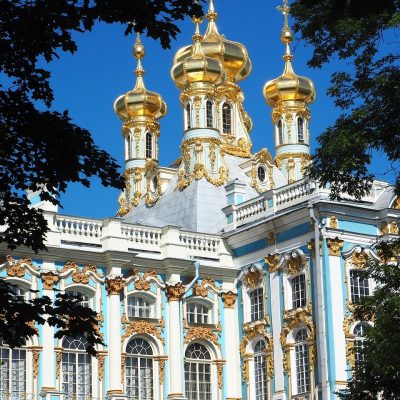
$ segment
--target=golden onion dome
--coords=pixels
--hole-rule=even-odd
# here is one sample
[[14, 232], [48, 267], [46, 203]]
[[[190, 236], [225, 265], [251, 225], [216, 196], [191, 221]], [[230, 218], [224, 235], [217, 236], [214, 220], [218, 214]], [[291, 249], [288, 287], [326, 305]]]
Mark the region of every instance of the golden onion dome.
[[217, 84], [221, 83], [225, 75], [222, 63], [218, 60], [204, 55], [202, 48], [201, 41], [202, 37], [199, 31], [199, 21], [195, 19], [196, 26], [196, 30], [193, 38], [194, 44], [189, 47], [190, 52], [188, 56], [183, 58], [174, 64], [171, 71], [171, 76], [178, 88], [184, 89], [191, 84], [198, 82]]
[[288, 24], [288, 14], [289, 10], [286, 1], [284, 7], [277, 8], [283, 11], [285, 22], [281, 35], [281, 40], [286, 47], [286, 52], [282, 59], [285, 61], [285, 66], [283, 74], [277, 78], [266, 83], [263, 90], [264, 96], [267, 102], [270, 106], [274, 107], [279, 103], [283, 101], [301, 101], [307, 103], [312, 103], [316, 98], [316, 94], [313, 82], [309, 79], [298, 75], [294, 72], [292, 64], [293, 56], [290, 51], [290, 44], [293, 40], [293, 36]]
[[[246, 78], [250, 73], [252, 69], [252, 64], [245, 47], [241, 44], [227, 39], [219, 33], [216, 23], [218, 15], [215, 11], [213, 0], [210, 0], [209, 10], [206, 16], [208, 20], [208, 27], [201, 43], [201, 48], [204, 55], [222, 61], [226, 76], [229, 81], [238, 82]], [[191, 46], [186, 46], [178, 50], [174, 58], [174, 65], [181, 62], [191, 55]]]
[[137, 61], [137, 67], [135, 70], [135, 74], [137, 78], [135, 86], [133, 90], [129, 91], [125, 94], [118, 97], [114, 103], [114, 110], [122, 120], [126, 120], [130, 118], [145, 116], [158, 119], [166, 115], [167, 111], [167, 106], [160, 94], [147, 90], [144, 84], [143, 78], [144, 72], [141, 61], [145, 54], [145, 50], [138, 33], [133, 50], [133, 54]]

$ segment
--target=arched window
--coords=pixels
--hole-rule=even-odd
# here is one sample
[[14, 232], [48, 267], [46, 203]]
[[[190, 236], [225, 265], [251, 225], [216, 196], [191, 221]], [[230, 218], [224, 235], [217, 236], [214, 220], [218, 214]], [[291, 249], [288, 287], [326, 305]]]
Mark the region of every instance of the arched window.
[[131, 138], [130, 134], [126, 137], [127, 149], [127, 157], [128, 159], [132, 158], [132, 153]]
[[92, 365], [91, 356], [85, 352], [88, 344], [86, 338], [82, 337], [75, 338], [67, 336], [63, 341], [62, 366], [62, 389], [65, 394], [63, 399], [85, 400], [92, 396], [92, 383], [91, 379], [92, 375]]
[[194, 343], [189, 345], [185, 353], [185, 361], [184, 365], [185, 373], [185, 393], [188, 400], [211, 400], [212, 396], [211, 379], [211, 357], [209, 352], [204, 345], [198, 343]]
[[265, 182], [266, 176], [265, 168], [263, 166], [259, 166], [257, 170], [258, 180], [259, 178], [260, 182]]
[[350, 273], [350, 281], [351, 301], [353, 302], [357, 301], [362, 298], [366, 296], [369, 296], [369, 283], [368, 278], [360, 276], [359, 272], [356, 270], [351, 270]]
[[11, 349], [4, 345], [0, 341], [0, 394], [1, 398], [14, 398], [21, 399], [26, 397], [26, 350], [19, 348]]
[[191, 127], [191, 110], [190, 103], [187, 103], [185, 107], [186, 115], [186, 129], [190, 129]]
[[147, 341], [141, 338], [132, 338], [128, 344], [126, 351], [127, 355], [126, 362], [126, 385], [128, 398], [138, 400], [153, 400], [153, 358], [152, 360], [153, 352], [151, 346]]
[[306, 329], [302, 329], [297, 332], [295, 339], [295, 349], [296, 371], [297, 394], [306, 393], [310, 391], [310, 371], [308, 349], [308, 345], [306, 342], [308, 336]]
[[354, 351], [355, 359], [356, 363], [362, 361], [364, 361], [364, 345], [366, 326], [362, 324], [357, 324], [354, 329], [355, 340], [354, 343]]
[[283, 127], [282, 120], [279, 120], [277, 124], [278, 136], [278, 145], [282, 145], [283, 143]]
[[153, 135], [149, 132], [147, 132], [146, 135], [146, 150], [145, 148], [146, 154], [146, 158], [152, 158], [153, 150]]
[[304, 143], [304, 122], [303, 118], [298, 118], [297, 123], [298, 121], [297, 129], [298, 127], [298, 142], [300, 143]]
[[128, 298], [127, 308], [128, 312], [128, 317], [132, 317], [149, 318], [153, 317], [153, 311], [154, 301], [151, 300], [142, 296], [131, 295]]
[[222, 115], [223, 129], [223, 133], [230, 134], [232, 131], [232, 119], [231, 108], [230, 104], [226, 103], [224, 103], [222, 107]]
[[210, 128], [214, 127], [213, 126], [213, 106], [211, 101], [209, 99], [206, 103], [206, 126]]
[[266, 348], [264, 340], [259, 340], [254, 347], [254, 362], [255, 384], [255, 388], [256, 400], [267, 400], [267, 390], [266, 367], [266, 361], [265, 348]]
[[80, 299], [79, 304], [83, 306], [84, 307], [91, 307], [91, 298], [87, 295], [77, 290], [69, 290], [66, 292], [67, 294]]
[[262, 319], [264, 316], [264, 302], [263, 289], [259, 288], [252, 291], [249, 296], [250, 298], [250, 303], [251, 309], [250, 311], [251, 321], [256, 321]]
[[300, 274], [291, 279], [292, 299], [292, 307], [293, 309], [302, 308], [306, 306], [307, 299], [306, 296], [306, 285], [305, 274]]
[[209, 322], [209, 308], [204, 305], [200, 303], [193, 302], [188, 304], [187, 305], [186, 310], [187, 318], [187, 322], [191, 323], [204, 324], [208, 324]]

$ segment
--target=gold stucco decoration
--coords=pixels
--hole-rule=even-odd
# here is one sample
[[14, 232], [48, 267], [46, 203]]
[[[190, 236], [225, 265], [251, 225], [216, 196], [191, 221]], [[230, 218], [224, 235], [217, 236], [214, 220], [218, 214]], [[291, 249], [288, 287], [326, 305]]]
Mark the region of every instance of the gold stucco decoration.
[[99, 381], [103, 381], [104, 379], [104, 374], [105, 356], [106, 352], [98, 352], [97, 356], [98, 364], [98, 373]]
[[159, 382], [160, 386], [164, 385], [165, 375], [165, 363], [168, 358], [168, 356], [162, 355], [164, 356], [160, 356], [156, 357], [157, 362], [158, 360], [159, 366]]
[[271, 232], [268, 232], [267, 237], [268, 245], [270, 245], [271, 246], [276, 244], [276, 237], [274, 232], [273, 231], [269, 231]]
[[380, 232], [382, 235], [391, 234], [398, 235], [399, 233], [399, 229], [396, 221], [392, 221], [382, 225], [380, 231]]
[[343, 240], [341, 240], [337, 238], [333, 239], [328, 239], [326, 240], [329, 254], [329, 256], [340, 256], [341, 249], [342, 249], [344, 244]]
[[17, 277], [21, 278], [24, 277], [25, 273], [25, 266], [26, 266], [35, 271], [38, 271], [38, 269], [34, 267], [31, 259], [27, 258], [20, 258], [16, 263], [15, 261], [11, 256], [7, 255], [6, 258], [7, 263], [8, 261], [8, 265], [6, 268], [7, 275], [11, 277]]
[[243, 280], [244, 284], [247, 288], [253, 288], [257, 287], [260, 283], [262, 278], [261, 274], [259, 270], [255, 269], [254, 271], [248, 271]]
[[131, 336], [135, 334], [147, 334], [156, 338], [160, 340], [164, 346], [164, 338], [160, 335], [163, 327], [163, 321], [153, 322], [148, 321], [144, 320], [132, 321], [128, 321], [125, 314], [122, 315], [121, 321], [124, 327], [125, 332], [121, 339], [122, 341]]
[[217, 380], [219, 389], [222, 389], [223, 385], [223, 368], [226, 362], [225, 360], [214, 360], [213, 362], [217, 367]]
[[107, 278], [105, 282], [105, 284], [108, 295], [119, 295], [122, 290], [124, 289], [125, 285], [125, 280], [120, 276], [118, 276], [114, 278]]
[[37, 379], [39, 372], [39, 359], [40, 351], [36, 349], [32, 350], [32, 360], [33, 378], [36, 379]]
[[224, 308], [234, 308], [237, 298], [237, 294], [232, 292], [233, 291], [227, 291], [229, 292], [222, 293], [221, 296], [222, 300], [224, 304]]
[[53, 290], [54, 288], [55, 283], [57, 283], [59, 279], [59, 276], [55, 273], [51, 271], [48, 272], [42, 273], [41, 273], [40, 277], [41, 277], [43, 284], [43, 288], [46, 290]]
[[278, 270], [278, 266], [279, 256], [278, 254], [269, 254], [268, 256], [264, 258], [265, 263], [269, 266], [269, 272], [272, 273]]
[[179, 301], [185, 292], [185, 286], [180, 282], [179, 282], [174, 285], [166, 285], [166, 294], [168, 302], [173, 301]]
[[210, 342], [217, 346], [219, 348], [221, 348], [221, 344], [218, 341], [218, 339], [211, 327], [205, 326], [198, 326], [194, 327], [190, 327], [187, 332], [184, 338], [184, 343], [187, 344], [191, 342], [196, 339], [202, 339]]
[[331, 216], [329, 219], [329, 227], [335, 229], [339, 228], [338, 227], [338, 220], [335, 216]]
[[60, 378], [61, 373], [62, 355], [62, 349], [60, 348], [61, 349], [56, 349], [56, 377], [58, 381]]

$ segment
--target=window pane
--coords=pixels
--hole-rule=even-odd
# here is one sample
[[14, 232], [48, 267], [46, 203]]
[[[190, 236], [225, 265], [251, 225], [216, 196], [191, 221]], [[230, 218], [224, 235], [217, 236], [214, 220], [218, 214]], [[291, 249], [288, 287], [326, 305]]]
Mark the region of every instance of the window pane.
[[350, 281], [351, 297], [351, 301], [354, 302], [366, 296], [369, 296], [369, 283], [368, 278], [361, 278], [358, 273], [357, 271], [353, 270], [351, 271], [350, 272]]
[[207, 101], [206, 104], [206, 121], [207, 127], [213, 127], [213, 118], [212, 103], [211, 101]]
[[266, 367], [266, 356], [264, 351], [265, 347], [265, 343], [262, 341], [258, 341], [254, 348], [254, 371], [255, 375], [254, 379], [255, 385], [256, 400], [267, 400], [267, 390]]
[[307, 332], [304, 328], [297, 333], [295, 341], [296, 341], [295, 349], [296, 367], [296, 371], [297, 393], [305, 393], [310, 391], [310, 373], [308, 353], [308, 345], [304, 342], [307, 338]]
[[306, 306], [306, 285], [305, 276], [306, 275], [302, 274], [295, 277], [291, 280], [292, 294], [292, 307], [293, 309], [302, 308]]
[[256, 321], [262, 319], [264, 316], [264, 307], [263, 290], [262, 288], [258, 288], [250, 293], [251, 313], [251, 321]]
[[197, 303], [190, 303], [188, 304], [187, 305], [187, 313], [186, 311], [187, 317], [187, 321], [190, 323], [207, 324], [209, 321], [208, 317], [209, 315], [209, 309], [205, 306], [201, 304]]
[[228, 103], [224, 103], [223, 107], [222, 108], [223, 130], [223, 133], [231, 133], [232, 129], [232, 124], [231, 107]]
[[151, 315], [152, 307], [152, 303], [146, 299], [142, 297], [136, 296], [129, 296], [128, 299], [128, 317], [134, 317], [149, 318], [153, 315]]

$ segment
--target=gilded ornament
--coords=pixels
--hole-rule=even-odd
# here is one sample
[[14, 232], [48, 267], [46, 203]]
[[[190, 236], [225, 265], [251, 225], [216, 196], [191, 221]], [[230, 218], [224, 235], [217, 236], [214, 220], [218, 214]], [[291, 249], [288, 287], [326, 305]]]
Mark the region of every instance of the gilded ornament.
[[344, 242], [342, 241], [337, 238], [333, 239], [328, 239], [326, 240], [329, 253], [329, 256], [340, 256], [341, 249], [343, 248]]
[[209, 341], [215, 345], [219, 348], [221, 348], [221, 344], [218, 342], [218, 338], [217, 337], [212, 330], [212, 328], [207, 326], [198, 326], [194, 327], [190, 327], [187, 332], [184, 338], [184, 343], [187, 344], [191, 342], [196, 339], [201, 339]]
[[139, 157], [139, 147], [140, 143], [141, 129], [139, 128], [135, 128], [134, 130], [135, 144], [135, 148], [136, 152], [135, 156], [138, 157]]
[[382, 235], [391, 234], [398, 235], [399, 233], [399, 229], [397, 223], [398, 222], [393, 221], [392, 222], [384, 224], [382, 226], [380, 230], [380, 231]]
[[268, 232], [267, 237], [268, 245], [275, 245], [276, 243], [276, 239], [275, 235], [273, 231], [269, 231], [271, 232]]
[[227, 291], [229, 292], [222, 293], [221, 296], [222, 300], [224, 304], [224, 308], [234, 308], [237, 298], [237, 294], [232, 292], [233, 291]]
[[209, 156], [211, 169], [214, 170], [216, 158], [216, 147], [215, 143], [211, 143], [209, 147]]
[[369, 258], [367, 254], [363, 249], [361, 252], [354, 251], [351, 257], [351, 262], [354, 267], [362, 269], [365, 268], [369, 260]]
[[333, 229], [338, 229], [338, 221], [336, 217], [335, 216], [331, 216], [329, 219], [329, 227]]
[[289, 184], [294, 182], [296, 181], [294, 167], [295, 169], [295, 162], [293, 158], [291, 157], [290, 157], [287, 162], [287, 166], [288, 182]]
[[265, 263], [269, 266], [269, 272], [272, 273], [278, 270], [278, 266], [279, 256], [278, 254], [268, 254], [268, 256], [264, 258]]
[[62, 357], [62, 349], [57, 349], [56, 352], [56, 377], [58, 381], [60, 378], [61, 373]]
[[291, 135], [292, 131], [293, 115], [291, 113], [287, 113], [285, 116], [285, 120], [288, 134], [288, 143], [291, 143]]
[[167, 284], [166, 287], [166, 294], [168, 302], [173, 301], [179, 301], [182, 296], [184, 295], [185, 291], [185, 286], [183, 286], [181, 282], [179, 282], [174, 285], [171, 285]]
[[103, 353], [99, 353], [97, 354], [98, 366], [98, 373], [99, 381], [103, 381], [104, 377], [104, 370], [105, 354]]
[[106, 278], [105, 284], [108, 295], [119, 295], [122, 290], [124, 289], [125, 285], [125, 281], [122, 276], [118, 276], [114, 278]]
[[33, 378], [36, 379], [38, 378], [39, 370], [39, 357], [40, 353], [39, 350], [33, 350], [32, 353], [32, 364], [33, 374]]
[[121, 356], [121, 384], [123, 387], [125, 379], [126, 363], [126, 353], [122, 353]]
[[165, 361], [169, 358], [166, 356], [159, 356], [156, 358], [159, 364], [159, 382], [160, 386], [164, 385], [165, 375]]
[[280, 154], [275, 157], [275, 163], [279, 169], [283, 161], [292, 158], [292, 159], [296, 159], [298, 158], [302, 160], [304, 160], [303, 159], [307, 161], [311, 160], [311, 158], [310, 154], [297, 152], [285, 153]]
[[122, 341], [128, 337], [134, 334], [147, 334], [157, 338], [164, 344], [164, 339], [161, 335], [159, 323], [158, 325], [157, 322], [151, 322], [143, 320], [135, 321], [127, 321], [124, 314], [121, 320], [124, 326], [125, 333], [122, 337]]
[[41, 273], [40, 277], [41, 277], [43, 284], [43, 288], [46, 290], [53, 290], [54, 288], [55, 283], [58, 282], [59, 278], [59, 276], [55, 273], [51, 271], [45, 273]]
[[291, 253], [287, 261], [287, 266], [289, 274], [296, 274], [302, 270], [304, 264], [303, 260], [300, 255], [297, 255], [299, 254], [292, 252], [294, 253]]
[[196, 296], [207, 297], [208, 293], [208, 290], [201, 285], [198, 285], [196, 282], [193, 286], [192, 291], [193, 289], [193, 295]]
[[217, 367], [217, 380], [219, 389], [222, 389], [223, 385], [223, 370], [224, 364], [227, 362], [224, 360], [215, 360], [214, 363]]
[[245, 276], [243, 281], [246, 287], [249, 288], [254, 288], [258, 286], [261, 282], [261, 272], [256, 269], [253, 271], [249, 271]]
[[[315, 256], [315, 239], [310, 240], [312, 241], [307, 242], [307, 247], [310, 252]], [[322, 246], [322, 241], [319, 241], [319, 248], [321, 252]]]
[[400, 209], [400, 197], [396, 197], [396, 198], [392, 205], [392, 208], [396, 209]]
[[27, 258], [20, 258], [16, 263], [15, 260], [9, 255], [6, 256], [6, 261], [8, 262], [8, 266], [6, 268], [7, 275], [11, 277], [23, 277], [25, 274], [25, 270], [24, 266], [26, 266], [30, 269], [35, 271], [39, 271], [39, 269], [35, 267], [34, 266], [31, 259]]

